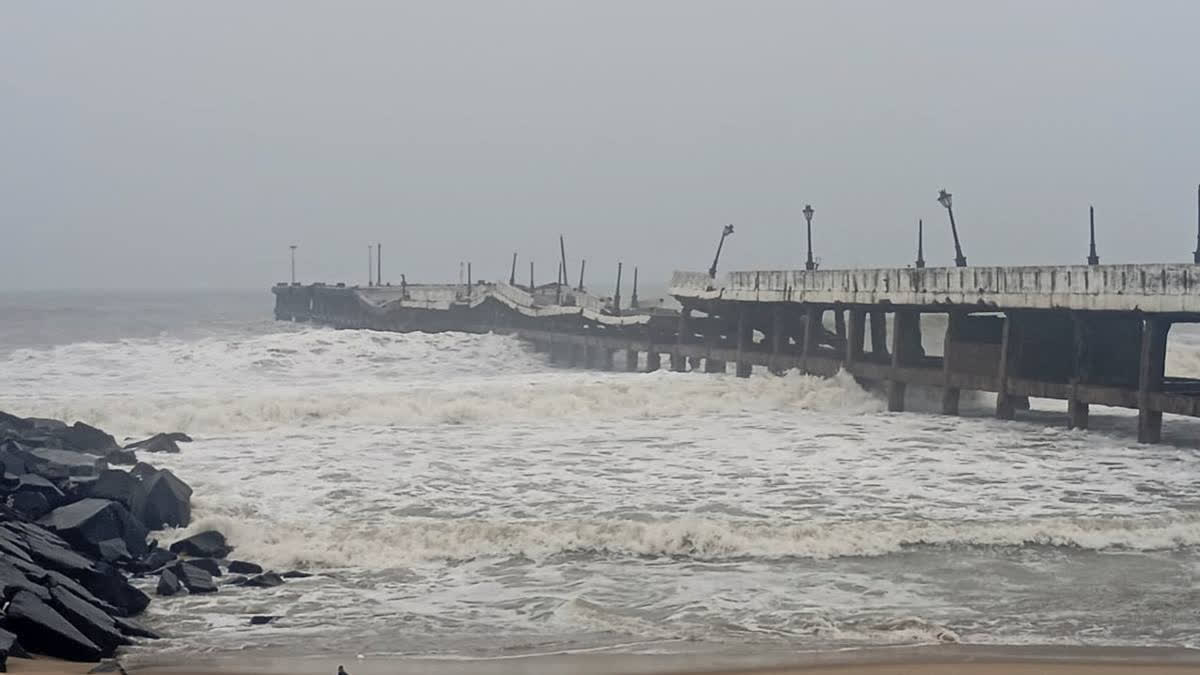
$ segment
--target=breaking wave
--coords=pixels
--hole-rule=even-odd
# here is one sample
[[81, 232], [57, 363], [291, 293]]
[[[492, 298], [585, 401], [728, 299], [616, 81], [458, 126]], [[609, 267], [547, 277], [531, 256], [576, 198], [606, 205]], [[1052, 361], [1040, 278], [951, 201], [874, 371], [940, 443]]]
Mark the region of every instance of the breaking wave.
[[278, 566], [346, 567], [349, 560], [354, 566], [381, 569], [431, 562], [518, 556], [537, 560], [566, 555], [677, 557], [698, 560], [871, 557], [887, 555], [922, 546], [1012, 547], [1039, 546], [1097, 550], [1169, 550], [1200, 545], [1200, 516], [1152, 518], [1071, 518], [992, 522], [954, 522], [870, 520], [779, 524], [749, 521], [692, 518], [646, 522], [624, 520], [512, 520], [408, 518], [384, 528], [365, 528], [351, 524], [307, 525], [261, 521], [230, 515], [203, 516], [185, 530], [169, 533], [168, 540], [213, 528], [223, 532], [238, 549], [238, 554]]

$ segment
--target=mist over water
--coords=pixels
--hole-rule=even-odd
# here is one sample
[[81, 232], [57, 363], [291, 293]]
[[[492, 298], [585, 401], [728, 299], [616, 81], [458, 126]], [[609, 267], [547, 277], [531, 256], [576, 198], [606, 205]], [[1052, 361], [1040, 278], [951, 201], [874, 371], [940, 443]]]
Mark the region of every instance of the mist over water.
[[[100, 313], [77, 296], [58, 296], [44, 313], [24, 313], [0, 328], [0, 408], [19, 414], [84, 419], [123, 437], [183, 429], [198, 439], [179, 455], [143, 458], [172, 469], [194, 486], [195, 523], [185, 531], [160, 533], [164, 541], [215, 526], [237, 546], [235, 557], [319, 574], [278, 587], [154, 601], [149, 618], [172, 636], [149, 651], [187, 654], [272, 646], [294, 653], [491, 656], [604, 647], [640, 651], [825, 647], [939, 642], [1200, 645], [1195, 586], [1200, 528], [1196, 423], [1170, 417], [1166, 445], [1137, 446], [1129, 411], [1093, 409], [1094, 431], [1067, 432], [1059, 403], [1035, 401], [1035, 411], [1016, 423], [991, 420], [986, 395], [966, 401], [963, 417], [885, 412], [881, 398], [847, 378], [604, 373], [553, 368], [513, 338], [492, 335], [402, 334], [334, 330], [269, 322], [270, 297], [261, 294], [244, 304], [208, 297], [109, 296]], [[1200, 348], [1189, 332], [1172, 332], [1170, 367], [1180, 374], [1200, 373]], [[248, 614], [280, 614], [272, 625], [246, 630]], [[915, 389], [912, 404], [932, 410], [937, 392]], [[6, 296], [7, 307], [45, 302]]]

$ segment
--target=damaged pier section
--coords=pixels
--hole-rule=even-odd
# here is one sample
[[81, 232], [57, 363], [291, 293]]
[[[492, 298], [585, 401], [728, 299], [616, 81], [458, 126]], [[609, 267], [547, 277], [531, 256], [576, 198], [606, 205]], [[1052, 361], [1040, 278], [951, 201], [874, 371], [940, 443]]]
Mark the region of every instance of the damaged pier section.
[[[718, 280], [705, 273], [675, 272], [669, 289], [682, 310], [622, 311], [613, 302], [553, 285], [531, 289], [504, 283], [358, 288], [340, 286], [281, 284], [275, 287], [277, 318], [375, 330], [496, 332], [517, 334], [562, 366], [726, 373], [730, 363], [738, 377], [748, 377], [754, 365], [779, 373], [792, 369], [829, 377], [843, 369], [859, 379], [885, 384], [889, 411], [904, 411], [908, 385], [941, 387], [943, 413], [957, 414], [962, 390], [996, 393], [996, 417], [1010, 419], [1034, 397], [1067, 400], [1069, 427], [1087, 428], [1090, 404], [1137, 409], [1139, 441], [1151, 443], [1160, 441], [1163, 413], [1200, 417], [1200, 381], [1165, 376], [1166, 339], [1172, 324], [1200, 322], [1200, 267], [1185, 264], [1087, 266], [926, 268], [733, 272]], [[943, 344], [942, 355], [925, 354], [925, 339], [935, 323]]]

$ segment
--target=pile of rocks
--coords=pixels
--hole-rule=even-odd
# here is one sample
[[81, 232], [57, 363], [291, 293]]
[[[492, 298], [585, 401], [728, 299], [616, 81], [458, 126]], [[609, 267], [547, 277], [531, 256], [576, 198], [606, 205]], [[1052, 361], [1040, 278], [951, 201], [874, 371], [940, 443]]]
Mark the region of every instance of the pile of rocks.
[[[29, 651], [71, 660], [92, 661], [109, 656], [136, 637], [156, 638], [155, 633], [129, 618], [143, 612], [151, 599], [128, 580], [130, 576], [157, 572], [165, 576], [165, 568], [182, 565], [176, 552], [160, 549], [156, 541], [148, 541], [149, 531], [189, 525], [191, 488], [171, 472], [137, 461], [135, 452], [178, 452], [178, 442], [191, 440], [182, 434], [161, 434], [122, 448], [110, 434], [80, 422], [69, 425], [56, 420], [21, 418], [0, 411], [0, 591], [4, 604], [0, 627], [0, 669], [9, 655], [24, 656]], [[133, 465], [131, 470], [118, 469], [117, 465]]]
[[160, 550], [145, 562], [162, 563], [159, 567], [151, 572], [159, 575], [156, 591], [159, 596], [171, 596], [186, 591], [193, 594], [211, 593], [219, 591], [216, 578], [231, 575], [221, 581], [224, 585], [258, 588], [267, 588], [282, 585], [288, 578], [303, 578], [311, 575], [298, 571], [279, 573], [265, 570], [258, 564], [245, 561], [227, 559], [233, 549], [220, 532], [209, 530], [176, 542], [170, 546], [168, 551]]

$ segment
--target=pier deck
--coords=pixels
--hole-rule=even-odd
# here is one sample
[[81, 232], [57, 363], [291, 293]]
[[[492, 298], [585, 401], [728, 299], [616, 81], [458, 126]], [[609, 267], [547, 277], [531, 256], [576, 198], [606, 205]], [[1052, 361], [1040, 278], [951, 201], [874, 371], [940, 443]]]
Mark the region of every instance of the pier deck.
[[[1165, 376], [1166, 339], [1173, 323], [1200, 322], [1200, 265], [1145, 265], [764, 271], [734, 272], [716, 280], [705, 273], [675, 272], [669, 293], [682, 305], [682, 311], [616, 311], [600, 298], [570, 291], [554, 294], [501, 283], [364, 288], [276, 285], [276, 318], [309, 321], [341, 327], [404, 331], [491, 331], [517, 334], [559, 364], [612, 369], [616, 352], [624, 351], [623, 368], [658, 370], [666, 353], [670, 370], [724, 373], [732, 362], [737, 376], [748, 377], [754, 365], [779, 373], [791, 369], [827, 377], [843, 369], [861, 380], [886, 385], [889, 410], [903, 411], [907, 384], [941, 387], [943, 413], [956, 415], [962, 389], [997, 393], [996, 416], [1010, 419], [1034, 397], [1067, 400], [1069, 427], [1086, 428], [1091, 403], [1139, 410], [1138, 440], [1155, 443], [1160, 439], [1163, 412], [1200, 417], [1200, 381]], [[943, 354], [926, 355], [922, 340], [922, 315], [944, 315]]]

